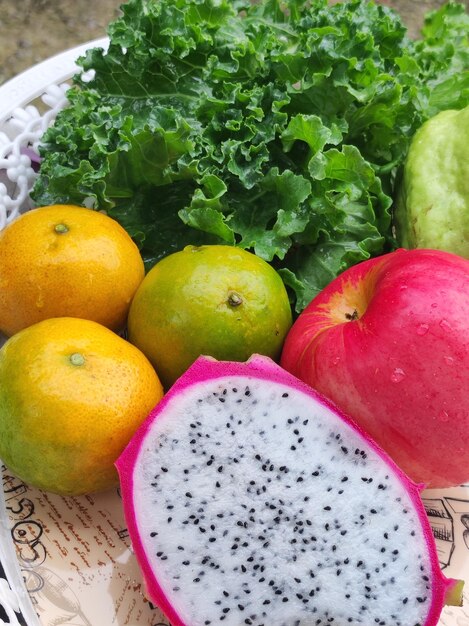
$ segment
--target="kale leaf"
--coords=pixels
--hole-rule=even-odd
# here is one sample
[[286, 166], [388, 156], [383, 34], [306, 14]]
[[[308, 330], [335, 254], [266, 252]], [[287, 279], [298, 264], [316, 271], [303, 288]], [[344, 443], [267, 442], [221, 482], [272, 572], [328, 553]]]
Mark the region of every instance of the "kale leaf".
[[44, 136], [41, 149], [42, 163], [33, 194], [36, 204], [77, 203], [104, 210], [121, 222], [138, 243], [148, 268], [164, 256], [189, 244], [224, 243], [249, 249], [273, 264], [291, 289], [297, 312], [302, 310], [318, 291], [348, 266], [392, 249], [391, 207], [396, 173], [404, 159], [412, 136], [425, 119], [445, 108], [461, 108], [469, 103], [469, 18], [461, 4], [450, 3], [427, 17], [421, 41], [411, 41], [397, 13], [367, 0], [352, 0], [329, 6], [326, 0], [266, 0], [256, 3], [240, 0], [130, 0], [122, 6], [122, 16], [109, 26], [109, 50], [92, 49], [78, 62], [82, 68], [68, 94], [70, 102]]

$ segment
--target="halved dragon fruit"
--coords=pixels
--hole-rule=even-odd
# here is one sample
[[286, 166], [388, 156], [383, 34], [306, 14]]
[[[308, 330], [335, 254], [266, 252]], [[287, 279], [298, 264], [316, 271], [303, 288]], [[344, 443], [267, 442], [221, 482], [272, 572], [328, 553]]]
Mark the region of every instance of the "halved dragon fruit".
[[132, 440], [117, 462], [128, 529], [152, 599], [175, 626], [347, 626], [435, 626], [445, 601], [461, 592], [459, 582], [445, 578], [439, 569], [434, 542], [419, 495], [419, 490], [365, 434], [326, 400], [266, 358], [255, 356], [246, 363], [219, 362], [201, 357], [170, 390]]

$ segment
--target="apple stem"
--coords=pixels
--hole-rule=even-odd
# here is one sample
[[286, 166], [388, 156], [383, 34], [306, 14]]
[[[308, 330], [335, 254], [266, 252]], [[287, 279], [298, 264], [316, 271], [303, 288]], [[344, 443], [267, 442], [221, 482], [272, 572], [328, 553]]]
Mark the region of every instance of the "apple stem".
[[359, 319], [359, 315], [357, 309], [355, 309], [354, 308], [353, 313], [346, 313], [345, 316], [348, 321], [354, 321]]

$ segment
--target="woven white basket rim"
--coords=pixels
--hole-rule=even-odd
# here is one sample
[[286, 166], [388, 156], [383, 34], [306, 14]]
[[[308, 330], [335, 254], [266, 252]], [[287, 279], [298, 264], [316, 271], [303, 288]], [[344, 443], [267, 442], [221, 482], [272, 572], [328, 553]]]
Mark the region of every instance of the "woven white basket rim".
[[57, 54], [37, 64], [17, 75], [0, 86], [0, 124], [11, 115], [15, 108], [27, 106], [30, 102], [42, 95], [50, 84], [59, 84], [70, 79], [79, 68], [76, 63], [77, 59], [85, 54], [90, 48], [99, 47], [106, 49], [109, 42], [108, 38], [99, 38], [74, 47]]
[[[43, 95], [50, 85], [59, 85], [69, 80], [80, 69], [76, 63], [77, 59], [85, 54], [88, 49], [96, 47], [107, 48], [109, 42], [108, 38], [100, 38], [72, 48], [51, 57], [19, 74], [0, 86], [0, 127], [20, 109], [25, 109], [32, 102]], [[0, 576], [0, 606], [7, 610], [9, 619], [12, 625], [22, 626], [15, 616], [19, 614], [29, 626], [40, 626], [40, 622], [25, 586], [10, 534], [10, 530], [6, 523], [7, 515], [3, 488], [0, 492], [0, 563], [3, 568], [6, 579]], [[0, 348], [5, 338], [0, 334]]]

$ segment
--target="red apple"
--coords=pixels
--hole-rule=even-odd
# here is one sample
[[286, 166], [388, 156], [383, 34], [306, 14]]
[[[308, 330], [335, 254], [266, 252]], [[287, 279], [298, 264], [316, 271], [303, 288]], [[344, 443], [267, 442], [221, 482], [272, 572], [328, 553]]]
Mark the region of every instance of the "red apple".
[[402, 249], [356, 265], [343, 273], [325, 288], [302, 312], [287, 335], [281, 360], [283, 367], [328, 397], [347, 413], [380, 444], [412, 479], [429, 487], [442, 487], [460, 484], [469, 480], [469, 260], [443, 251]]

